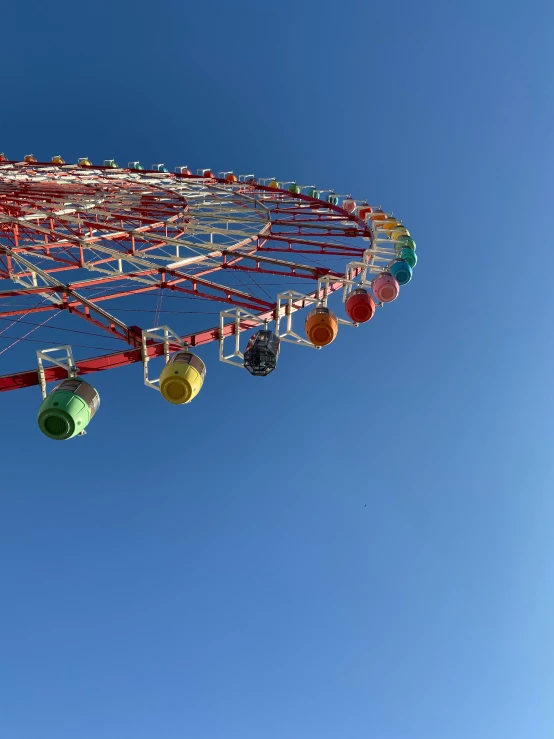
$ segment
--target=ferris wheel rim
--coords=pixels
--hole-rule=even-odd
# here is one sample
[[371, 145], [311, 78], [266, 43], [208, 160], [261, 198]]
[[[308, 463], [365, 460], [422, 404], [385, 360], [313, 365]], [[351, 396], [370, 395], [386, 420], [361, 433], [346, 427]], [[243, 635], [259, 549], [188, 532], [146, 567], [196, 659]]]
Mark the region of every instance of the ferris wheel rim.
[[[144, 361], [143, 350], [137, 337], [135, 345], [119, 351], [111, 351], [91, 358], [79, 360], [76, 364], [79, 375], [86, 375]], [[115, 173], [130, 176], [139, 181], [146, 175], [150, 176], [154, 175], [156, 180], [165, 178], [202, 181], [206, 179], [201, 175], [174, 173], [161, 173], [154, 170], [143, 170], [139, 173], [131, 168], [113, 168], [95, 165], [87, 168], [87, 173], [91, 175], [97, 172], [109, 171], [111, 179]], [[37, 369], [21, 371], [0, 376], [0, 392], [38, 385], [39, 381]], [[182, 341], [191, 347], [200, 346], [222, 339], [221, 326], [203, 329], [181, 336]], [[290, 190], [272, 187], [255, 182], [254, 186], [257, 192], [286, 196], [320, 205], [321, 201], [302, 192], [293, 194]], [[0, 164], [0, 170], [15, 164], [26, 172], [51, 168], [55, 170], [72, 170], [79, 165], [54, 165], [50, 162], [44, 163], [35, 162], [31, 164], [6, 161]], [[368, 230], [367, 222], [337, 205], [329, 202], [324, 204], [326, 209], [335, 213], [341, 220], [351, 222], [361, 229]], [[254, 314], [258, 322], [276, 320], [275, 310], [264, 307]], [[64, 379], [64, 370], [56, 366], [46, 369], [46, 382]], [[152, 343], [147, 348], [148, 359], [163, 355], [164, 347], [163, 343]], [[246, 319], [240, 322], [240, 333], [249, 330], [260, 324]], [[343, 287], [343, 282], [328, 282], [327, 290], [330, 295]], [[216, 183], [226, 187], [229, 183], [225, 178], [209, 177], [210, 184]], [[208, 259], [220, 249], [213, 252], [199, 255], [192, 260], [196, 263]], [[247, 245], [244, 242], [226, 247], [226, 251], [233, 252]], [[236, 332], [233, 324], [228, 324], [224, 329], [224, 335], [228, 336]], [[310, 300], [315, 300], [319, 290], [315, 289], [304, 296]], [[305, 306], [296, 306], [293, 301], [290, 312], [295, 312]], [[251, 242], [263, 233], [263, 229], [246, 241]], [[243, 185], [246, 192], [253, 186], [245, 181]], [[270, 217], [264, 229], [272, 227]]]

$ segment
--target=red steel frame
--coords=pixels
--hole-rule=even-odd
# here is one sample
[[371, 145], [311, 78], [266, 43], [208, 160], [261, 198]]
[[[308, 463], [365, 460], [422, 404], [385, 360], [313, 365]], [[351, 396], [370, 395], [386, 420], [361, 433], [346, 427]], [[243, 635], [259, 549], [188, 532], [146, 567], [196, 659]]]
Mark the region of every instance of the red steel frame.
[[[126, 325], [105, 313], [99, 303], [161, 289], [245, 308], [262, 319], [274, 320], [276, 303], [210, 280], [207, 276], [222, 270], [314, 279], [327, 275], [344, 276], [328, 269], [289, 261], [291, 255], [329, 256], [360, 260], [368, 244], [360, 245], [359, 237], [372, 240], [368, 224], [338, 207], [304, 195], [256, 184], [181, 174], [165, 174], [156, 185], [156, 172], [92, 167], [90, 172], [48, 163], [25, 164], [6, 161], [0, 165], [0, 279], [41, 280], [40, 285], [0, 291], [1, 299], [33, 295], [54, 296], [58, 302], [32, 307], [16, 307], [0, 311], [0, 319], [26, 314], [64, 310], [127, 342], [127, 349], [76, 362], [79, 374], [84, 375], [142, 361], [142, 328]], [[249, 237], [225, 248], [214, 245], [214, 251], [195, 259], [195, 266], [207, 261], [206, 267], [190, 274], [173, 265], [150, 264], [123, 274], [100, 274], [92, 279], [66, 283], [61, 280], [64, 274], [85, 267], [98, 271], [120, 259], [148, 263], [148, 253], [167, 245], [176, 245], [186, 232], [187, 213], [196, 218], [186, 199], [162, 182], [169, 179], [176, 182], [190, 180], [219, 192], [236, 208], [255, 214], [257, 208], [267, 208], [266, 220], [260, 219], [260, 228]], [[37, 369], [0, 376], [0, 392], [38, 385]], [[132, 280], [135, 287], [112, 294], [87, 299], [79, 293], [82, 289]], [[181, 337], [192, 347], [220, 339], [219, 326]], [[65, 371], [55, 365], [45, 370], [47, 382], [63, 379]], [[61, 201], [86, 201], [87, 207], [70, 209], [70, 215], [64, 214]], [[163, 344], [151, 342], [147, 349], [150, 358], [163, 355]], [[87, 263], [86, 252], [104, 248], [110, 252]], [[46, 259], [54, 266], [41, 270], [30, 259]], [[240, 330], [254, 328], [253, 322], [243, 321]], [[225, 335], [235, 334], [235, 325], [227, 325]], [[155, 275], [160, 276], [153, 283], [139, 284]], [[97, 197], [99, 206], [90, 207], [91, 196]], [[330, 286], [331, 291], [343, 286], [338, 282]]]

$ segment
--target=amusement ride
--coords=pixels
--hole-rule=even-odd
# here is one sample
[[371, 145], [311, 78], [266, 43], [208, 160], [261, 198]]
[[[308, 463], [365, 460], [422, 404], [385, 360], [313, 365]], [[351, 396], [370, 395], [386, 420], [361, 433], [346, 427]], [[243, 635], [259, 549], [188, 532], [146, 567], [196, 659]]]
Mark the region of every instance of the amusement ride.
[[[116, 340], [122, 345], [119, 349], [98, 348], [48, 340], [36, 351], [33, 368], [0, 375], [0, 392], [38, 386], [43, 398], [38, 414], [38, 427], [49, 438], [62, 441], [83, 433], [100, 405], [99, 393], [83, 376], [141, 362], [146, 386], [157, 390], [169, 404], [188, 404], [200, 392], [206, 375], [206, 365], [197, 352], [208, 342], [219, 342], [219, 360], [263, 377], [275, 370], [283, 343], [320, 349], [334, 341], [342, 327], [357, 327], [372, 320], [377, 310], [394, 301], [410, 281], [417, 261], [415, 240], [399, 219], [365, 200], [308, 185], [208, 169], [194, 171], [183, 165], [170, 172], [164, 164], [153, 164], [148, 170], [136, 160], [121, 168], [113, 158], [98, 166], [85, 156], [68, 165], [60, 154], [41, 162], [32, 153], [17, 162], [0, 153], [0, 339], [6, 338], [6, 329], [19, 324], [34, 327], [13, 342], [38, 341], [57, 315], [63, 319], [56, 330]], [[185, 316], [186, 327], [160, 323], [162, 299], [180, 299], [197, 310], [166, 312]], [[216, 308], [214, 325], [206, 327], [207, 306]], [[152, 372], [151, 360], [163, 359], [161, 373]], [[136, 318], [154, 313], [151, 326]], [[156, 308], [145, 309], [147, 299], [155, 298]], [[84, 356], [74, 359], [74, 347]]]

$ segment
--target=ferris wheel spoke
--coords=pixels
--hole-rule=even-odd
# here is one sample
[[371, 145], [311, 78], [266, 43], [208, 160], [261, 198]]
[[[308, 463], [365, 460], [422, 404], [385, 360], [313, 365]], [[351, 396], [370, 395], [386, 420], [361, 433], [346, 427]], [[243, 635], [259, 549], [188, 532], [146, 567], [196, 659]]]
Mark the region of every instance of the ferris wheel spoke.
[[197, 289], [183, 287], [177, 283], [172, 283], [171, 290], [190, 296], [208, 300], [219, 303], [224, 303], [243, 308], [252, 311], [258, 311], [263, 308], [268, 309], [274, 309], [276, 303], [271, 303], [234, 289], [225, 288], [220, 295], [208, 293]]
[[[64, 292], [59, 288], [55, 297], [61, 297], [61, 302], [52, 302], [48, 305], [41, 305], [33, 307], [23, 307], [0, 311], [0, 318], [5, 319], [16, 316], [29, 314], [65, 311], [69, 314], [82, 319], [109, 333], [112, 337], [120, 339], [134, 346], [134, 341], [130, 337], [132, 333], [126, 325], [84, 297], [70, 291]], [[36, 294], [47, 299], [52, 297], [45, 291]]]
[[[114, 294], [87, 299], [92, 304], [140, 293], [151, 291], [159, 288], [186, 293], [196, 297], [239, 305], [253, 309], [273, 307], [272, 303], [251, 294], [214, 281], [205, 279], [202, 275], [215, 271], [220, 267], [214, 267], [201, 273], [187, 274], [176, 269], [168, 270], [155, 264], [150, 264], [145, 268], [129, 273], [114, 274], [111, 270], [104, 270], [96, 265], [94, 270], [103, 273], [98, 277], [66, 283], [62, 283], [52, 278], [51, 274], [32, 268], [25, 264], [30, 274], [37, 275], [46, 283], [44, 287], [40, 286], [33, 287], [27, 286], [18, 290], [0, 291], [0, 299], [17, 295], [43, 294], [48, 295], [51, 301], [61, 303], [59, 294], [78, 296], [77, 290], [88, 290], [95, 287], [122, 284], [122, 289]], [[129, 281], [143, 283], [144, 287], [137, 289], [123, 286]], [[206, 288], [216, 294], [203, 292], [198, 286]], [[190, 283], [190, 288], [184, 288], [182, 283]]]
[[[57, 280], [24, 258], [19, 254], [15, 254], [5, 246], [0, 246], [3, 251], [16, 263], [26, 268], [32, 275], [33, 285], [26, 287], [34, 287], [39, 289], [39, 295], [52, 303], [52, 307], [61, 310], [65, 310], [78, 316], [128, 341], [129, 335], [129, 330], [127, 326], [80, 294], [70, 286]], [[22, 279], [13, 274], [11, 278], [25, 285]], [[44, 284], [41, 286], [37, 285], [40, 280]], [[45, 290], [40, 287], [51, 288]], [[91, 313], [95, 314], [94, 318]]]
[[[271, 232], [267, 237], [265, 241], [287, 244], [289, 248], [285, 248], [260, 246], [258, 250], [269, 251], [278, 251], [299, 253], [324, 254], [335, 256], [362, 256], [364, 251], [361, 247], [355, 248], [350, 244], [343, 244], [331, 241], [324, 241], [288, 236], [290, 235]], [[303, 245], [313, 247], [309, 250], [303, 250], [299, 247]]]
[[334, 249], [322, 248], [321, 250], [313, 249], [303, 249], [296, 247], [288, 247], [282, 246], [268, 247], [264, 246], [259, 248], [259, 251], [271, 253], [292, 254], [290, 253], [317, 256], [340, 257], [362, 258], [364, 250], [359, 250], [349, 249], [345, 247], [340, 250]]
[[[122, 290], [113, 295], [103, 296], [89, 300], [94, 303], [149, 291], [160, 288], [171, 292], [175, 291], [206, 299], [227, 303], [240, 305], [251, 309], [272, 308], [274, 304], [251, 294], [234, 288], [230, 286], [206, 279], [196, 274], [192, 275], [182, 273], [177, 270], [166, 271], [161, 270], [159, 280], [143, 288]], [[117, 276], [89, 280], [71, 285], [72, 289], [82, 289], [115, 283], [121, 278]], [[214, 292], [210, 293], [199, 290], [199, 286]], [[189, 283], [191, 287], [184, 287], [182, 283]]]
[[[312, 223], [301, 223], [273, 221], [272, 224], [273, 228], [272, 233], [285, 236], [287, 235], [303, 237], [312, 236], [321, 237], [321, 236], [354, 238], [359, 237], [370, 237], [370, 232], [361, 229], [355, 225], [342, 227], [329, 222], [323, 225]], [[275, 231], [275, 226], [287, 227], [287, 230], [279, 231]]]
[[[192, 241], [192, 236], [197, 239], [201, 235], [214, 235], [214, 230], [200, 230], [193, 232], [185, 232], [180, 236], [173, 236], [134, 230], [126, 232], [119, 232], [115, 235], [98, 234], [93, 237], [82, 239], [83, 245], [92, 246], [101, 241], [112, 241], [116, 238], [126, 238], [134, 244], [134, 253], [146, 251], [146, 249], [137, 248], [137, 242], [144, 242], [150, 246], [146, 247], [151, 250], [170, 245], [182, 249], [213, 250], [218, 247], [226, 246], [223, 244], [219, 244], [210, 240], [203, 241], [197, 240]], [[252, 233], [241, 231], [236, 231], [231, 234], [227, 231], [221, 230], [216, 234], [231, 241], [227, 248], [239, 245], [243, 245], [256, 238], [257, 232]]]
[[[223, 269], [231, 269], [255, 272], [261, 274], [269, 274], [287, 277], [293, 276], [294, 277], [299, 276], [317, 279], [323, 274], [331, 271], [326, 268], [262, 256], [257, 252], [254, 254], [245, 254], [239, 253], [243, 260], [249, 260], [255, 263], [255, 267], [244, 266], [223, 262]], [[280, 270], [274, 269], [281, 266]], [[298, 275], [299, 272], [304, 274]]]
[[67, 302], [67, 309], [69, 313], [85, 321], [110, 334], [115, 338], [119, 338], [132, 346], [136, 346], [138, 339], [137, 332], [131, 329], [126, 325], [98, 306], [92, 301], [87, 300], [72, 291], [71, 296], [73, 300]]

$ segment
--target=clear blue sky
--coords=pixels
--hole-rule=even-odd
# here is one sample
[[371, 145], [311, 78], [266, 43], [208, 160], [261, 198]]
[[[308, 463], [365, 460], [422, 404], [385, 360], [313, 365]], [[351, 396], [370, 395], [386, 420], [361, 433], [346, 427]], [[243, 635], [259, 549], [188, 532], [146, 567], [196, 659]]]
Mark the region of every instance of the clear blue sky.
[[420, 262], [410, 288], [365, 331], [346, 331], [325, 352], [290, 351], [266, 383], [217, 363], [214, 348], [205, 349], [208, 376], [203, 392], [190, 407], [174, 410], [142, 386], [138, 366], [96, 378], [103, 404], [86, 438], [56, 445], [36, 429], [37, 389], [0, 396], [3, 472], [0, 499], [0, 738], [20, 739], [549, 739], [554, 736], [554, 510], [552, 292], [549, 285], [554, 121], [551, 3], [529, 2], [510, 9], [504, 2], [255, 2], [243, 0], [194, 3], [139, 0], [132, 3], [11, 3], [3, 9], [0, 148], [14, 158], [24, 155], [132, 159], [278, 176], [366, 196], [401, 215], [417, 239]]

